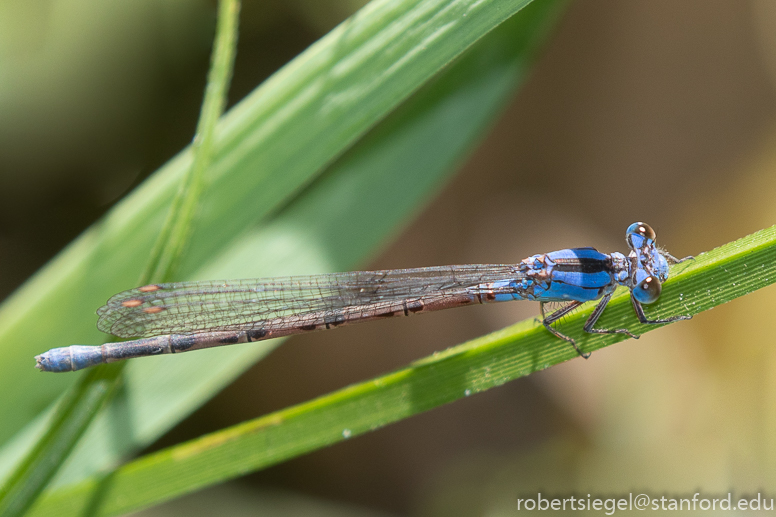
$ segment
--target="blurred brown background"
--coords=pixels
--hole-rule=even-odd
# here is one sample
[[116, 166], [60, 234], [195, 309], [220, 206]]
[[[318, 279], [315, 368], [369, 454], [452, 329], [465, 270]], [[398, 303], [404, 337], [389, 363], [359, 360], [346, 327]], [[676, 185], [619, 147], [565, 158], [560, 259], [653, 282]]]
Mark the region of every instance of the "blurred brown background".
[[[454, 179], [385, 250], [363, 267], [392, 268], [468, 262], [515, 262], [533, 253], [589, 244], [605, 251], [625, 250], [624, 230], [632, 221], [645, 220], [657, 230], [659, 242], [677, 256], [698, 254], [776, 222], [776, 5], [769, 1], [580, 0], [571, 4], [530, 77], [491, 132]], [[776, 492], [776, 347], [774, 343], [776, 292], [769, 288], [686, 321], [562, 365], [208, 491], [149, 511], [147, 515], [310, 514], [511, 515], [518, 495], [664, 493], [671, 495]], [[146, 2], [98, 6], [73, 2], [1, 4], [0, 17], [0, 185], [0, 297], [6, 295], [151, 172], [190, 141], [198, 113], [214, 20], [214, 6], [207, 2]], [[354, 327], [292, 339], [155, 445], [155, 449], [266, 413], [405, 365], [413, 360], [538, 313], [538, 306], [521, 303], [482, 307]], [[350, 1], [278, 1], [245, 3], [232, 98], [233, 103], [363, 3]]]

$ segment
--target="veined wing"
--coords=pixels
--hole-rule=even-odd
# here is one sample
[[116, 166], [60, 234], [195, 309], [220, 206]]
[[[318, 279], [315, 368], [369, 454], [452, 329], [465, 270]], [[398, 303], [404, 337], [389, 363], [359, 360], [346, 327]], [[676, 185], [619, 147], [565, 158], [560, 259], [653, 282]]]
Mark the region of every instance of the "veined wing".
[[393, 270], [369, 271], [228, 281], [210, 281], [154, 284], [125, 291], [113, 296], [98, 312], [98, 329], [124, 338], [228, 330], [245, 330], [278, 327], [314, 314], [340, 316], [346, 312], [353, 320], [379, 315], [381, 311], [403, 304], [406, 312], [408, 303], [427, 300], [438, 302], [446, 299], [510, 292], [508, 287], [495, 288], [486, 284], [522, 277], [515, 264], [446, 266]]

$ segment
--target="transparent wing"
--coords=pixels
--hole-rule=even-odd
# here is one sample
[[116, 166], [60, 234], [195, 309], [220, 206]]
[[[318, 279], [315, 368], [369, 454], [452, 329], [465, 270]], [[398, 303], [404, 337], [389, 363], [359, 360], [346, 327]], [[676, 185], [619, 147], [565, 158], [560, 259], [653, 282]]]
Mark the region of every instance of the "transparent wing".
[[210, 331], [279, 328], [306, 315], [317, 313], [341, 313], [344, 308], [364, 308], [357, 314], [373, 315], [383, 307], [394, 307], [401, 303], [428, 300], [440, 301], [449, 298], [506, 292], [507, 288], [494, 289], [489, 283], [518, 278], [522, 275], [515, 265], [461, 265], [395, 270], [369, 271], [228, 281], [213, 281], [155, 284], [125, 291], [113, 296], [99, 311], [98, 329], [123, 338]]

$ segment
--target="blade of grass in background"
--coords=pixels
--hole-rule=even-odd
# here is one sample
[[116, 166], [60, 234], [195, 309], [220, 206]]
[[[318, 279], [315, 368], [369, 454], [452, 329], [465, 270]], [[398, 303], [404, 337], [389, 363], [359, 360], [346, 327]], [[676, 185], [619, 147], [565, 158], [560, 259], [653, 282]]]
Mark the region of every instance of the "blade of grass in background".
[[238, 0], [219, 0], [219, 13], [211, 63], [202, 107], [194, 140], [191, 145], [193, 162], [182, 181], [168, 213], [167, 218], [157, 238], [138, 284], [165, 282], [174, 280], [177, 267], [186, 247], [195, 224], [194, 220], [201, 201], [205, 174], [212, 161], [214, 135], [216, 126], [225, 109], [233, 71], [237, 42], [240, 5]]
[[[192, 229], [194, 216], [201, 197], [203, 176], [210, 164], [215, 127], [224, 110], [231, 77], [237, 38], [237, 27], [239, 8], [239, 0], [220, 0], [216, 34], [204, 100], [192, 149], [193, 162], [183, 179], [144, 271], [139, 280], [139, 284], [164, 281], [172, 276], [174, 267], [182, 253]], [[69, 455], [98, 412], [115, 392], [126, 364], [101, 365], [80, 378], [78, 382], [67, 391], [58, 405], [45, 432], [0, 490], [0, 517], [15, 517], [26, 513]]]
[[[325, 446], [362, 434], [435, 407], [496, 386], [578, 356], [569, 344], [552, 336], [534, 318], [418, 361], [401, 370], [349, 387], [327, 395], [138, 459], [99, 479], [94, 479], [45, 495], [33, 515], [77, 516], [88, 507], [92, 516], [110, 516], [132, 511], [269, 466]], [[651, 316], [697, 314], [774, 283], [776, 279], [776, 230], [774, 226], [701, 255], [693, 261], [675, 266], [658, 303], [648, 306], [647, 313]], [[621, 287], [604, 314], [602, 328], [628, 328], [638, 335], [654, 330], [657, 326], [639, 324], [633, 312], [627, 290]], [[576, 338], [584, 350], [596, 350], [626, 339], [620, 335], [584, 334], [582, 324], [596, 306], [593, 301], [564, 321], [561, 331]]]
[[[207, 278], [307, 272], [353, 268], [418, 208], [478, 138], [524, 76], [530, 54], [557, 15], [562, 2], [538, 2], [486, 38], [344, 156], [329, 171], [289, 204], [287, 200], [301, 184], [278, 199], [276, 181], [288, 186], [285, 165], [299, 167], [293, 160], [278, 160], [267, 155], [273, 147], [262, 140], [264, 133], [291, 123], [259, 116], [275, 98], [253, 95], [225, 117], [214, 161], [225, 174], [238, 176], [233, 192], [216, 186], [225, 176], [213, 177], [200, 218], [208, 220], [216, 239], [229, 239], [198, 264], [188, 258], [181, 268], [185, 278]], [[155, 207], [175, 186], [175, 177], [188, 158], [184, 153], [121, 205], [101, 225], [90, 231], [7, 305], [0, 319], [11, 327], [2, 331], [0, 344], [12, 336], [17, 344], [30, 337], [26, 330], [33, 316], [53, 310], [52, 321], [36, 328], [36, 345], [8, 373], [18, 376], [17, 369], [28, 372], [32, 355], [48, 347], [73, 342], [99, 342], [100, 334], [93, 330], [94, 318], [83, 318], [115, 291], [133, 285], [134, 280], [124, 278], [138, 272], [133, 261], [148, 250], [145, 225], [156, 227], [159, 219]], [[272, 343], [257, 347], [234, 347], [225, 354], [205, 352], [174, 357], [179, 361], [134, 361], [127, 368], [125, 389], [93, 427], [59, 479], [73, 481], [155, 439], [265, 353]], [[20, 378], [17, 385], [4, 378], [10, 393], [23, 403], [2, 410], [17, 420], [3, 420], [3, 426], [21, 425], [48, 403], [55, 388], [69, 382], [64, 377], [38, 375], [31, 379]], [[307, 55], [273, 80], [315, 85], [323, 81], [310, 74], [294, 77], [297, 69], [307, 70], [326, 46], [340, 41], [331, 35], [312, 48], [313, 57]], [[486, 15], [483, 6], [493, 7], [494, 2], [455, 2], [456, 7], [477, 4], [465, 19], [487, 17], [494, 26], [506, 13]], [[320, 114], [319, 104], [293, 118], [294, 133], [284, 129], [290, 147], [296, 134], [308, 134], [301, 115]], [[351, 127], [364, 116], [362, 110], [354, 120], [345, 109], [330, 120]], [[217, 223], [232, 216], [243, 221], [240, 235], [228, 223], [220, 230]], [[445, 24], [446, 30], [468, 32], [458, 36], [473, 40], [469, 25]], [[304, 147], [293, 146], [299, 154], [307, 154], [320, 143], [315, 140]], [[319, 103], [343, 89], [338, 86], [317, 95]], [[346, 27], [366, 20], [375, 25], [368, 9]], [[433, 41], [421, 37], [424, 50], [447, 39], [441, 36]], [[498, 2], [498, 8], [515, 11], [521, 3]], [[363, 108], [363, 99], [357, 98], [350, 106], [355, 112]], [[62, 337], [62, 322], [69, 317], [73, 324]], [[430, 71], [434, 65], [412, 60], [408, 61]], [[379, 97], [388, 93], [376, 85], [370, 92]], [[378, 47], [371, 59], [386, 62]], [[427, 36], [442, 30], [432, 25]], [[430, 15], [426, 24], [439, 21]], [[320, 121], [313, 129], [324, 131]], [[11, 445], [18, 448], [24, 437]], [[344, 38], [342, 27], [335, 32]], [[327, 140], [322, 145], [334, 149]]]

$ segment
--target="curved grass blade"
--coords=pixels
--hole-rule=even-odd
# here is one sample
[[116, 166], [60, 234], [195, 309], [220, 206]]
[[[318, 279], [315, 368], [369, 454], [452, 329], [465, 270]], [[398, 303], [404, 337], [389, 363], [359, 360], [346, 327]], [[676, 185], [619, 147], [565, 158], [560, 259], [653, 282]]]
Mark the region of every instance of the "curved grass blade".
[[[32, 515], [80, 515], [87, 506], [94, 516], [111, 516], [131, 511], [260, 469], [381, 427], [385, 425], [577, 357], [576, 352], [565, 342], [553, 337], [534, 318], [415, 362], [403, 369], [205, 436], [137, 459], [101, 478], [96, 478], [47, 494]], [[650, 306], [650, 315], [697, 314], [774, 283], [776, 279], [776, 230], [775, 226], [697, 256], [694, 261], [674, 266], [659, 302]], [[623, 325], [638, 335], [653, 330], [656, 326], [639, 324], [632, 310], [627, 289], [621, 287], [605, 311], [607, 326]], [[579, 338], [585, 350], [596, 350], [623, 340], [621, 335], [588, 334], [583, 339], [581, 326], [596, 304], [589, 303], [565, 322], [561, 330]]]
[[170, 208], [167, 219], [159, 234], [144, 271], [140, 276], [139, 285], [155, 282], [167, 282], [174, 278], [177, 266], [193, 230], [196, 211], [201, 202], [205, 174], [212, 162], [215, 128], [225, 109], [234, 63], [237, 41], [240, 5], [239, 0], [220, 0], [217, 26], [212, 58], [201, 111], [191, 150], [193, 157], [193, 163], [180, 183], [180, 187]]

